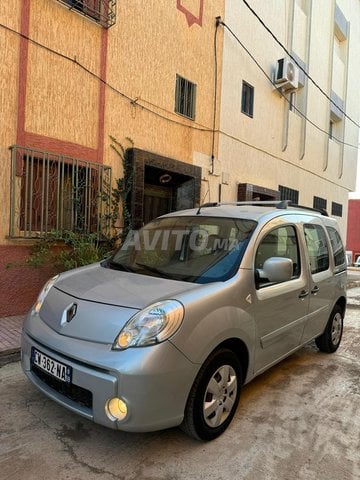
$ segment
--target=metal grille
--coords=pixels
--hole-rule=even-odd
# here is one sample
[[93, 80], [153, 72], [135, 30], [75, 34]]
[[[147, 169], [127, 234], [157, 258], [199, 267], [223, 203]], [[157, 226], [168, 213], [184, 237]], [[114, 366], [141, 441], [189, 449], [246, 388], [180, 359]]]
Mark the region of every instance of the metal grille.
[[281, 200], [289, 200], [293, 203], [298, 204], [299, 202], [299, 191], [283, 186], [279, 185], [280, 199]]
[[11, 212], [10, 237], [37, 238], [52, 230], [60, 231], [69, 230], [81, 233], [96, 233], [99, 238], [110, 233], [111, 185], [111, 168], [103, 165], [45, 152], [39, 151], [13, 145], [12, 149]]
[[315, 196], [313, 198], [313, 208], [326, 210], [327, 206], [327, 200], [323, 198]]
[[332, 202], [332, 209], [331, 211], [332, 215], [340, 217], [342, 217], [342, 211], [343, 207], [342, 204], [336, 203], [337, 202]]
[[196, 91], [196, 84], [193, 83], [177, 75], [176, 78], [175, 104], [175, 112], [179, 113], [191, 119], [195, 120], [195, 113]]
[[91, 18], [104, 27], [108, 28], [115, 24], [116, 20], [116, 0], [57, 0], [59, 1], [67, 6], [72, 10], [72, 9], [86, 16]]

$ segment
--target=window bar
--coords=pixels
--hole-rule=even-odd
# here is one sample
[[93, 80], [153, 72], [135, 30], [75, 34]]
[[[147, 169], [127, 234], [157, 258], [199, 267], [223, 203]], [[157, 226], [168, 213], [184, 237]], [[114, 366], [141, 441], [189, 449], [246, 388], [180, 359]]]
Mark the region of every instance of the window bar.
[[[28, 172], [29, 168], [28, 161], [29, 153], [27, 152], [25, 156], [25, 185], [24, 206], [24, 226], [23, 224], [24, 232], [24, 236], [27, 237], [28, 213], [28, 192], [29, 188], [28, 183]], [[21, 173], [24, 174], [24, 172]]]
[[11, 167], [12, 167], [11, 172], [11, 183], [12, 189], [11, 187], [10, 209], [10, 237], [13, 237], [15, 234], [14, 222], [15, 218], [15, 202], [16, 194], [15, 190], [16, 172], [16, 165], [17, 151], [16, 147], [11, 147], [11, 160], [12, 158]]
[[41, 193], [40, 222], [40, 230], [41, 234], [43, 233], [44, 229], [44, 206], [45, 186], [45, 173], [44, 160], [44, 156], [42, 156], [41, 161], [39, 160], [38, 169], [39, 167], [39, 172], [41, 172]]
[[58, 161], [57, 178], [56, 199], [56, 230], [59, 231], [60, 221], [60, 211], [61, 197], [60, 188], [61, 176], [62, 158], [63, 157], [59, 156]]
[[34, 183], [34, 158], [33, 151], [31, 152], [30, 161], [30, 166], [29, 164], [30, 171], [30, 175], [29, 188], [30, 192], [29, 199], [29, 223], [28, 232], [30, 237], [31, 237], [33, 229], [33, 205]]
[[78, 162], [76, 159], [75, 163], [75, 167], [74, 178], [75, 182], [74, 189], [74, 200], [73, 204], [74, 214], [74, 221], [75, 229], [78, 230], [78, 203], [79, 199], [78, 194], [79, 194], [78, 190], [79, 186], [79, 173]]
[[102, 215], [101, 214], [103, 202], [102, 185], [102, 173], [103, 173], [99, 168], [99, 171], [97, 177], [97, 193], [96, 198], [97, 206], [96, 210], [97, 214], [97, 238], [100, 239], [101, 230], [100, 223]]
[[44, 174], [46, 177], [46, 188], [44, 202], [45, 200], [45, 233], [49, 232], [48, 231], [49, 219], [49, 193], [50, 171], [50, 163], [49, 154], [44, 153]]
[[84, 205], [84, 232], [89, 233], [90, 231], [90, 202], [89, 195], [90, 191], [89, 170], [89, 166], [90, 165], [86, 164], [85, 169], [85, 184]]
[[65, 161], [63, 156], [62, 155], [60, 160], [59, 158], [60, 165], [58, 177], [59, 177], [59, 195], [60, 199], [59, 210], [59, 227], [60, 231], [63, 231], [64, 227], [64, 209], [65, 195], [64, 188], [65, 170], [64, 172], [65, 166]]

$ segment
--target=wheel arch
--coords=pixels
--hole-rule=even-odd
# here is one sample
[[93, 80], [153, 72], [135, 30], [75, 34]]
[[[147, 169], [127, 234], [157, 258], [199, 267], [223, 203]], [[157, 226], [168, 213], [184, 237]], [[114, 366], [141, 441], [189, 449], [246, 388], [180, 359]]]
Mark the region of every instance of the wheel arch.
[[344, 296], [340, 296], [333, 307], [338, 306], [341, 308], [344, 317], [346, 310], [346, 298]]
[[216, 351], [222, 349], [228, 349], [232, 351], [238, 358], [240, 362], [242, 372], [242, 384], [244, 384], [247, 376], [249, 365], [249, 352], [247, 347], [245, 343], [239, 338], [232, 337], [234, 338], [229, 338], [223, 341], [219, 344], [210, 352], [209, 357]]

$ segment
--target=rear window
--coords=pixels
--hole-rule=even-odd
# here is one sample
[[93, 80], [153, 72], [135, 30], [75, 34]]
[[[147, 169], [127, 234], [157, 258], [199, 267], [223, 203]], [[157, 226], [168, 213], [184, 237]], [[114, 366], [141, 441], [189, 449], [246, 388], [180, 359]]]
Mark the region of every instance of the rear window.
[[[335, 266], [337, 270], [342, 270], [346, 268], [346, 258], [344, 249], [342, 241], [340, 236], [338, 232], [335, 228], [331, 227], [327, 227], [327, 232], [328, 232], [332, 248]], [[344, 268], [338, 268], [342, 266]]]
[[311, 271], [312, 274], [318, 273], [327, 270], [329, 267], [329, 251], [325, 231], [320, 225], [308, 224], [304, 226], [304, 230], [306, 241], [307, 248], [309, 256]]

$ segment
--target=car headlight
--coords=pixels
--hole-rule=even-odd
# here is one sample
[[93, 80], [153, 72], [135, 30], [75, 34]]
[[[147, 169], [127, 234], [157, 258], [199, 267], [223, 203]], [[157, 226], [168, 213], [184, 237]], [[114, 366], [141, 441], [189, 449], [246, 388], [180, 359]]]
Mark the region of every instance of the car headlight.
[[52, 286], [55, 284], [60, 275], [58, 274], [47, 281], [40, 293], [33, 307], [32, 312], [36, 314], [38, 314], [45, 299]]
[[167, 300], [165, 301], [156, 303], [146, 308], [139, 312], [130, 319], [123, 328], [115, 340], [113, 346], [113, 350], [123, 350], [132, 347], [137, 347], [150, 345], [160, 343], [166, 340], [174, 334], [181, 325], [184, 315], [184, 308], [182, 304], [175, 300]]

